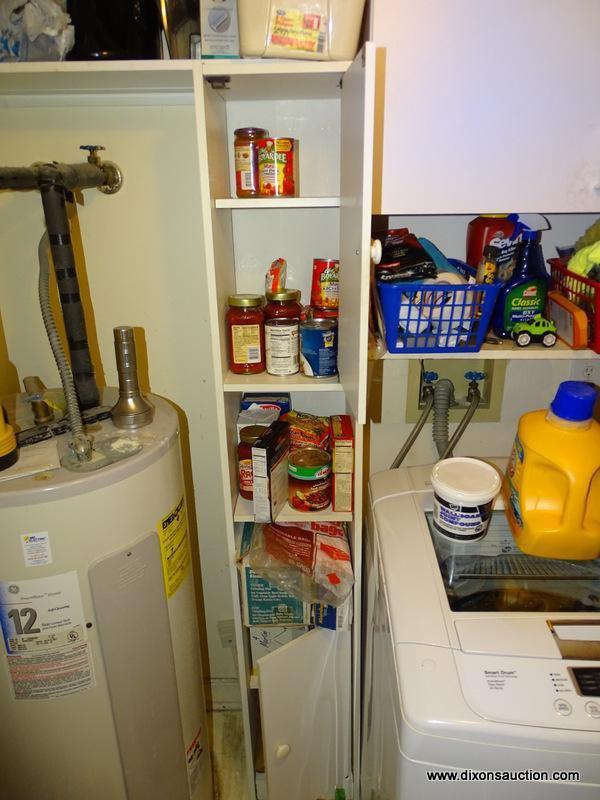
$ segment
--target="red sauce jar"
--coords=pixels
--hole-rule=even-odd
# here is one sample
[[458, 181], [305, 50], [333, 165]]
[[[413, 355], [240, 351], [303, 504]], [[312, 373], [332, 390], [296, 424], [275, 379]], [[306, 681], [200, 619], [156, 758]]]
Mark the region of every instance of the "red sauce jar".
[[253, 500], [253, 480], [252, 457], [252, 444], [267, 430], [267, 426], [257, 425], [245, 426], [240, 431], [240, 440], [237, 453], [238, 457], [238, 483], [240, 495], [246, 499]]
[[241, 198], [258, 196], [259, 192], [258, 161], [258, 141], [268, 135], [268, 131], [262, 128], [254, 127], [245, 127], [234, 130], [234, 154], [235, 160], [236, 194]]
[[264, 299], [262, 295], [231, 295], [228, 299], [229, 308], [226, 315], [226, 323], [228, 347], [229, 369], [236, 374], [256, 374], [266, 370], [264, 336], [264, 316], [263, 307]]
[[283, 318], [300, 320], [303, 310], [300, 300], [301, 293], [300, 290], [288, 288], [280, 290], [276, 292], [266, 292], [267, 304], [264, 309], [265, 319]]

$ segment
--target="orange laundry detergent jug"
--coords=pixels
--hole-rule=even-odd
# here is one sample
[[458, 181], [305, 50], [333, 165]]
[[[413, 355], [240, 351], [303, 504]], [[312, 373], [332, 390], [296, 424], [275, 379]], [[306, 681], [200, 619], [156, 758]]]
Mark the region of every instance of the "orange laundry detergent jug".
[[549, 410], [532, 411], [521, 417], [503, 488], [507, 516], [517, 545], [525, 553], [542, 557], [577, 560], [594, 559], [600, 555], [600, 424], [592, 417], [598, 391], [590, 384], [574, 381], [561, 383]]

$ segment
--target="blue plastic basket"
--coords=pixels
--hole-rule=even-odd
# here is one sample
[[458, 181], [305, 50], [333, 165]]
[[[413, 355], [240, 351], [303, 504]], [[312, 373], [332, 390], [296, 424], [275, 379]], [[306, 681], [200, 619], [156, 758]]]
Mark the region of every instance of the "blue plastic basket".
[[453, 285], [429, 283], [388, 283], [376, 281], [385, 327], [386, 346], [390, 353], [476, 352], [480, 349], [490, 325], [492, 312], [502, 283]]

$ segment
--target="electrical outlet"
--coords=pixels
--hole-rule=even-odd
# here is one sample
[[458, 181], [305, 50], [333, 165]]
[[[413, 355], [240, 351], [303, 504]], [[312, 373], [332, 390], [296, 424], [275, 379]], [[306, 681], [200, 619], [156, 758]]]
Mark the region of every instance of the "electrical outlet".
[[220, 620], [217, 625], [222, 647], [227, 648], [235, 648], [235, 631], [233, 619], [228, 619], [226, 620]]
[[571, 379], [576, 380], [590, 382], [597, 384], [600, 384], [600, 358], [585, 360], [574, 360], [571, 369]]

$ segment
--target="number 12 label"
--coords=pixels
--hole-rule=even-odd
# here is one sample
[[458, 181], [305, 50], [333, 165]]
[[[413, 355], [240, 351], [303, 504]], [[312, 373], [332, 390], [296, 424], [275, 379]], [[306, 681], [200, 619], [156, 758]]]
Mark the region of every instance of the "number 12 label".
[[49, 577], [26, 580], [16, 580], [0, 581], [0, 623], [7, 655], [13, 655], [28, 652], [49, 650], [85, 639], [84, 617], [77, 573], [74, 571]]

